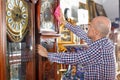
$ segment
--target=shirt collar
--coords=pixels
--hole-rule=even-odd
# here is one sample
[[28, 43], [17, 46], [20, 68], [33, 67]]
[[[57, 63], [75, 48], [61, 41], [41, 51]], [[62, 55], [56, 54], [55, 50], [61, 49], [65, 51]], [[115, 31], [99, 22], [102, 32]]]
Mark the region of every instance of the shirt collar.
[[105, 38], [102, 38], [91, 43], [90, 46], [93, 46], [99, 44], [97, 45], [101, 44], [99, 45], [105, 44], [108, 39], [109, 38], [103, 37]]

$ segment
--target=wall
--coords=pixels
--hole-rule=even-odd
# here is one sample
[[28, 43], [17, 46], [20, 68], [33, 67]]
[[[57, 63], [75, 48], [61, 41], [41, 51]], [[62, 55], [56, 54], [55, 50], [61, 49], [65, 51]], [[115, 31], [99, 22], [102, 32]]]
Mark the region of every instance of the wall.
[[79, 6], [79, 0], [60, 0], [60, 6], [61, 6], [63, 13], [65, 8], [69, 8], [70, 10], [74, 5], [77, 9]]
[[69, 14], [70, 12], [69, 18], [71, 18], [75, 20], [76, 21], [78, 21], [78, 12], [77, 11], [79, 7], [79, 0], [60, 0], [60, 5], [62, 9], [63, 14], [65, 9], [65, 8], [69, 8]]
[[73, 6], [78, 6], [79, 5], [78, 1], [79, 2], [78, 0], [60, 0], [60, 4], [62, 8], [62, 9], [67, 8], [71, 8]]
[[[110, 21], [114, 21], [116, 17], [117, 19], [119, 16], [119, 0], [93, 0], [97, 3], [102, 4], [108, 17], [112, 20]], [[62, 9], [64, 10], [64, 8], [69, 7], [67, 8], [71, 8], [71, 6], [76, 6], [77, 8], [79, 4], [77, 3], [81, 0], [63, 0], [59, 1], [61, 2]], [[67, 3], [67, 4], [66, 5], [66, 3]]]
[[119, 16], [119, 0], [93, 0], [96, 2], [102, 4], [105, 10], [107, 15], [111, 20], [112, 21], [114, 21], [116, 17], [117, 19]]

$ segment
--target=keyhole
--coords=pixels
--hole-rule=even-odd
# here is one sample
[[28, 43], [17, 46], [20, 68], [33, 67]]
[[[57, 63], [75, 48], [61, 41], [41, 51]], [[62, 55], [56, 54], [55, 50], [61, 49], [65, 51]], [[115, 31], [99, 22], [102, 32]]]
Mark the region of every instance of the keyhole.
[[16, 14], [16, 17], [18, 17], [18, 14]]

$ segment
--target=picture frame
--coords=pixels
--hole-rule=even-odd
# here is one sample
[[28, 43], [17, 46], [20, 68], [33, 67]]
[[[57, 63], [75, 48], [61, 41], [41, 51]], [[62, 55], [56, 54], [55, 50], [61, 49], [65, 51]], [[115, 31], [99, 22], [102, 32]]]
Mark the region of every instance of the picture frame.
[[95, 2], [94, 1], [88, 0], [88, 5], [89, 17], [89, 22], [94, 18], [98, 15], [97, 14], [95, 6]]
[[104, 8], [101, 4], [95, 3], [96, 13], [97, 11], [97, 16], [106, 16], [107, 17], [106, 13], [105, 12]]
[[84, 9], [88, 10], [88, 4], [87, 3], [79, 2], [79, 9]]
[[64, 27], [60, 27], [60, 33], [61, 35], [58, 39], [58, 43], [73, 44], [74, 42], [74, 36], [73, 38], [74, 35], [71, 31]]

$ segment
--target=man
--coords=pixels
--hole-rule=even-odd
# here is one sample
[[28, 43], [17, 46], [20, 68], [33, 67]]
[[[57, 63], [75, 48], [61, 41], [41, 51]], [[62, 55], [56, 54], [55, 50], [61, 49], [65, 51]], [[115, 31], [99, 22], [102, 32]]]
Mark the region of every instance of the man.
[[[99, 16], [93, 19], [90, 24], [88, 28], [88, 32], [87, 34], [78, 26], [74, 26], [71, 24], [67, 22], [60, 16], [59, 19], [61, 22], [61, 23], [65, 24], [65, 27], [69, 29], [78, 36], [82, 39], [83, 39], [87, 42], [88, 46], [89, 47], [85, 50], [72, 53], [74, 54], [62, 53], [49, 53], [45, 48], [40, 45], [38, 45], [38, 52], [41, 56], [46, 57], [52, 62], [55, 62], [65, 64], [77, 65], [78, 64], [82, 65], [84, 70], [84, 80], [115, 80], [115, 59], [114, 44], [107, 38], [111, 29], [111, 23], [109, 19], [103, 16]], [[62, 16], [62, 13], [61, 14]]]

